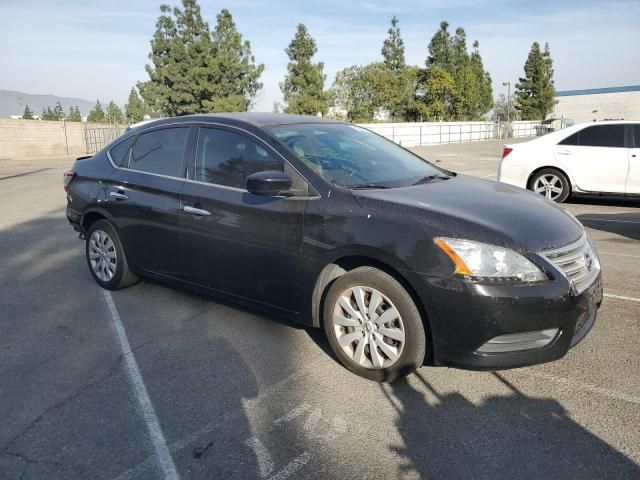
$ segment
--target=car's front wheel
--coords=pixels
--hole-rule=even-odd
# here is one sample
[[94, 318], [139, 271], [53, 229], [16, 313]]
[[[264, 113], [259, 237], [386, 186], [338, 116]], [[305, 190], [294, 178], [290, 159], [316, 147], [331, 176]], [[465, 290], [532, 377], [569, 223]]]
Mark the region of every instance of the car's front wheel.
[[426, 349], [426, 335], [421, 316], [412, 298], [399, 282], [389, 274], [372, 267], [360, 267], [346, 273], [334, 282], [327, 293], [323, 308], [324, 327], [329, 342], [338, 359], [350, 370], [357, 374], [370, 379], [383, 382], [390, 382], [413, 371], [422, 365]]
[[564, 202], [568, 197], [570, 193], [570, 186], [568, 180], [564, 174], [558, 170], [551, 168], [545, 168], [536, 173], [530, 180], [528, 187], [531, 190], [549, 199], [558, 203]]
[[134, 284], [138, 281], [138, 277], [131, 272], [128, 266], [122, 245], [115, 229], [107, 220], [98, 220], [90, 226], [85, 236], [86, 242], [86, 257], [89, 268], [96, 282], [104, 288], [111, 290], [119, 289]]

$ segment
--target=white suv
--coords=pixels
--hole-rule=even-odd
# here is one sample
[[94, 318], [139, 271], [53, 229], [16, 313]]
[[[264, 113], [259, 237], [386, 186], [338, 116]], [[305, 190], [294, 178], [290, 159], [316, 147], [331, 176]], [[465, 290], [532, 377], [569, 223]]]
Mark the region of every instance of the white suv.
[[556, 202], [563, 202], [572, 193], [600, 193], [630, 195], [640, 195], [640, 122], [609, 121], [576, 125], [523, 143], [505, 145], [498, 171], [498, 180], [537, 192]]

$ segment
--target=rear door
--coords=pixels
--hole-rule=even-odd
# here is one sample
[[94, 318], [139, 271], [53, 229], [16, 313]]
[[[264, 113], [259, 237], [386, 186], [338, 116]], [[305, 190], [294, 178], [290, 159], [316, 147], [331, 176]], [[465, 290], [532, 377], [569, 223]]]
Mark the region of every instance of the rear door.
[[271, 170], [284, 170], [292, 176], [295, 189], [304, 181], [282, 158], [265, 143], [248, 133], [238, 129], [221, 127], [200, 127], [197, 137], [194, 158], [190, 159], [187, 180], [182, 194], [181, 233], [182, 256], [188, 280], [207, 287], [291, 311], [299, 311], [300, 302], [299, 287], [303, 222], [303, 215], [307, 202], [306, 198], [269, 197], [251, 194], [245, 189], [246, 177], [257, 172]]
[[631, 148], [629, 150], [629, 170], [626, 185], [626, 193], [631, 194], [640, 194], [640, 123], [638, 124], [633, 124], [629, 125], [629, 134], [631, 138], [629, 142]]
[[138, 134], [130, 143], [115, 147], [110, 152], [112, 160], [118, 167], [106, 184], [108, 208], [119, 231], [128, 260], [134, 268], [173, 277], [180, 278], [182, 274], [179, 241], [180, 194], [184, 183], [184, 154], [190, 127], [161, 127], [160, 128]]
[[625, 124], [604, 124], [589, 126], [575, 133], [554, 146], [554, 154], [557, 161], [566, 166], [569, 174], [580, 190], [598, 192], [624, 193], [629, 164], [629, 157], [625, 142]]

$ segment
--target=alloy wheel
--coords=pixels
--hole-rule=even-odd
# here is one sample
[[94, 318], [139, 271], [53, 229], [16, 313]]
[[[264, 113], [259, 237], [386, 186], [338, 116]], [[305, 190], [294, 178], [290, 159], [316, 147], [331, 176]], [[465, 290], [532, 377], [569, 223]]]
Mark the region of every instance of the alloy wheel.
[[116, 271], [117, 261], [115, 246], [112, 240], [108, 234], [102, 230], [95, 230], [92, 234], [89, 241], [89, 261], [92, 269], [97, 278], [104, 282], [108, 282], [113, 279]]
[[537, 193], [544, 196], [548, 199], [555, 200], [563, 194], [563, 186], [562, 181], [556, 174], [545, 174], [536, 179], [533, 190]]
[[399, 312], [389, 298], [376, 289], [364, 286], [356, 286], [343, 291], [334, 307], [332, 322], [337, 340], [344, 353], [358, 365], [371, 369], [383, 369], [392, 366], [401, 356], [405, 343], [405, 328]]

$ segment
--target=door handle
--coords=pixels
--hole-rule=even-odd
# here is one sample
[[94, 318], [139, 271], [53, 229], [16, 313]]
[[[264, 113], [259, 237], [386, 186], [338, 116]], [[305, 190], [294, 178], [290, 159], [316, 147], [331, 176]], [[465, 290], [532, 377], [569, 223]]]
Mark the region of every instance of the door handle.
[[557, 153], [561, 155], [571, 155], [571, 152], [567, 150], [562, 150], [564, 151], [558, 151]]
[[127, 200], [128, 198], [129, 197], [125, 194], [120, 192], [115, 192], [113, 191], [108, 195], [112, 198], [114, 198], [118, 200]]
[[189, 206], [183, 206], [183, 211], [190, 214], [198, 216], [210, 216], [211, 214], [209, 211]]

